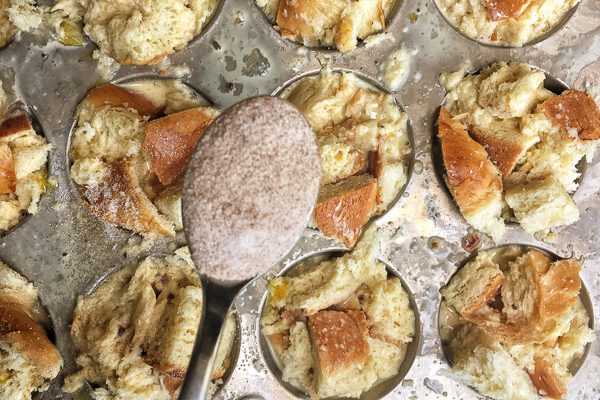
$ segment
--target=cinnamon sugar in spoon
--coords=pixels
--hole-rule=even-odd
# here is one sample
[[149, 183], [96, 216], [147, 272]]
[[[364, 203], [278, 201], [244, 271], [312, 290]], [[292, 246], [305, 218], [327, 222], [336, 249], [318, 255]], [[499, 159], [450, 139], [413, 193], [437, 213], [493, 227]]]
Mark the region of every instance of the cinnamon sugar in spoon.
[[249, 280], [266, 271], [290, 250], [304, 230], [316, 201], [321, 177], [320, 158], [315, 133], [298, 110], [285, 100], [271, 97], [255, 97], [241, 102], [227, 110], [211, 124], [199, 141], [188, 164], [183, 190], [182, 205], [184, 229], [194, 263], [202, 279], [204, 296], [203, 313], [190, 363], [179, 397], [186, 400], [206, 398], [212, 372], [220, 332], [228, 311], [236, 295]]

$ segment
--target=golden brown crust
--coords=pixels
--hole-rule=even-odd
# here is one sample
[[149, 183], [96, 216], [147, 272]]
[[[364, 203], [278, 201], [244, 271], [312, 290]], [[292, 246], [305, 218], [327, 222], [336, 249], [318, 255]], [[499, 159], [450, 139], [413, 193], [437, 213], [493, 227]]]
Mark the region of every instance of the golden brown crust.
[[552, 264], [552, 259], [546, 254], [540, 251], [535, 249], [531, 249], [528, 253], [531, 263], [537, 272], [540, 276], [547, 273], [550, 268]]
[[528, 5], [530, 4], [531, 0], [487, 0], [487, 5], [492, 21], [497, 21], [502, 20], [508, 18], [515, 18], [524, 12]]
[[[571, 89], [564, 92], [559, 96], [552, 97], [544, 102], [541, 107], [543, 112], [550, 121], [559, 126], [564, 138], [568, 140], [574, 140], [578, 137], [582, 140], [596, 140], [600, 139], [600, 111], [595, 101], [586, 93], [575, 89]], [[570, 133], [576, 131], [576, 135]]]
[[[348, 248], [353, 248], [357, 241], [362, 228], [370, 217], [376, 203], [377, 188], [377, 180], [372, 177], [364, 181], [360, 186], [351, 188], [350, 190], [325, 198], [320, 198], [317, 203], [314, 214], [314, 220], [317, 227], [326, 236], [334, 238], [344, 242]], [[335, 185], [344, 184], [343, 180]]]
[[577, 261], [572, 258], [567, 260], [561, 260], [552, 264], [549, 270], [540, 278], [540, 287], [542, 295], [542, 306], [541, 313], [544, 320], [552, 318], [561, 314], [571, 307], [573, 303], [577, 300], [581, 286], [581, 282], [579, 274], [581, 270], [581, 261]]
[[315, 27], [311, 26], [308, 21], [318, 18], [320, 23], [318, 29], [329, 29], [335, 25], [346, 6], [348, 2], [339, 0], [328, 1], [320, 0], [282, 0], [279, 7], [276, 22], [280, 30], [283, 37], [297, 41], [301, 41], [305, 38], [312, 38], [316, 36]]
[[16, 190], [17, 186], [17, 180], [12, 153], [9, 146], [4, 143], [0, 143], [0, 193], [14, 194]]
[[198, 108], [188, 110], [167, 116], [152, 122], [146, 127], [146, 136], [142, 147], [151, 155], [153, 168], [160, 181], [164, 185], [168, 185], [183, 174], [195, 145], [213, 119], [209, 117]]
[[104, 221], [118, 225], [148, 237], [169, 236], [174, 236], [174, 231], [169, 225], [158, 213], [154, 205], [150, 202], [141, 189], [133, 171], [135, 160], [130, 159], [110, 162], [108, 164], [106, 176], [101, 184], [96, 186], [82, 186], [82, 192], [87, 200], [85, 205], [91, 212]]
[[334, 375], [344, 371], [355, 365], [361, 366], [366, 364], [369, 347], [366, 338], [366, 320], [363, 312], [353, 311], [347, 313], [335, 311], [321, 311], [309, 317], [314, 346], [315, 346], [321, 373], [326, 376]]
[[173, 396], [178, 388], [182, 385], [183, 381], [183, 378], [171, 376], [169, 375], [164, 375], [163, 378], [163, 384], [171, 396]]
[[26, 361], [36, 367], [39, 374], [43, 377], [49, 379], [56, 377], [62, 364], [62, 359], [56, 347], [52, 344], [38, 325], [19, 305], [0, 302], [0, 340], [5, 341], [15, 347]]
[[525, 323], [515, 323], [508, 321], [506, 315], [500, 311], [487, 306], [485, 306], [474, 314], [466, 316], [461, 316], [461, 320], [470, 322], [475, 324], [485, 332], [500, 342], [510, 344], [518, 344], [538, 342], [543, 341], [543, 335], [541, 330], [537, 326], [533, 326]]
[[171, 396], [173, 396], [175, 392], [182, 384], [185, 377], [185, 372], [168, 363], [153, 363], [152, 361], [148, 361], [149, 364], [152, 365], [154, 371], [159, 373], [159, 374], [163, 379], [163, 384]]
[[493, 278], [493, 279], [489, 281], [484, 290], [480, 293], [478, 298], [474, 300], [471, 304], [464, 309], [461, 315], [465, 316], [469, 316], [475, 313], [494, 300], [494, 299], [498, 293], [503, 281], [504, 276], [501, 272]]
[[496, 166], [502, 175], [502, 181], [506, 180], [509, 174], [512, 172], [523, 152], [523, 148], [508, 141], [498, 139], [485, 134], [477, 129], [473, 129], [470, 134], [473, 139], [484, 147], [489, 157]]
[[105, 105], [109, 105], [113, 107], [126, 107], [135, 109], [140, 116], [152, 119], [162, 116], [165, 108], [159, 107], [146, 97], [122, 87], [110, 84], [105, 84], [91, 90], [87, 96], [93, 107], [97, 108]]
[[557, 400], [561, 400], [567, 393], [567, 390], [562, 382], [555, 372], [552, 364], [540, 357], [535, 357], [534, 361], [535, 363], [535, 371], [533, 375], [528, 372], [534, 385], [543, 397]]
[[448, 111], [443, 106], [440, 111], [439, 122], [439, 136], [441, 140], [444, 164], [447, 172], [450, 189], [463, 215], [470, 215], [478, 212], [489, 204], [490, 199], [496, 199], [496, 194], [502, 191], [502, 182], [498, 170], [488, 158], [488, 154], [484, 148], [470, 137], [462, 124], [452, 119]]
[[12, 134], [32, 129], [32, 127], [25, 111], [21, 109], [17, 109], [9, 115], [0, 125], [0, 138], [8, 136]]

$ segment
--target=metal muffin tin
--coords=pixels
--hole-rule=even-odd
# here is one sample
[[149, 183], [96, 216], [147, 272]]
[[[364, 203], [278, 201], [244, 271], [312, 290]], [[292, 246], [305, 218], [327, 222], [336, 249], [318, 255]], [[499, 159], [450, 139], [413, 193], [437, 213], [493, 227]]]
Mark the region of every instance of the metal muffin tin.
[[[437, 314], [441, 297], [439, 290], [469, 254], [461, 244], [469, 229], [433, 167], [431, 148], [437, 111], [446, 93], [437, 82], [438, 73], [456, 70], [467, 61], [470, 73], [499, 61], [527, 62], [568, 85], [583, 88], [586, 83], [600, 84], [600, 3], [596, 0], [583, 0], [565, 25], [550, 37], [534, 45], [513, 49], [482, 45], [455, 31], [440, 13], [433, 0], [402, 0], [397, 13], [390, 18], [387, 30], [396, 41], [386, 40], [370, 48], [363, 45], [349, 53], [310, 49], [303, 67], [294, 72], [301, 46], [280, 37], [252, 0], [224, 0], [207, 29], [183, 50], [167, 58], [171, 65], [190, 68], [181, 79], [222, 110], [245, 98], [272, 93], [299, 74], [307, 75], [321, 69], [316, 54], [328, 58], [333, 68], [354, 72], [370, 81], [381, 81], [381, 70], [389, 54], [399, 46], [415, 50], [407, 83], [394, 96], [408, 114], [414, 137], [415, 164], [406, 191], [393, 208], [375, 222], [383, 228], [382, 255], [404, 280], [414, 296], [419, 310], [422, 333], [416, 359], [401, 383], [385, 398], [392, 399], [475, 399], [481, 397], [471, 390], [436, 373], [449, 366], [443, 354], [437, 328]], [[56, 342], [65, 362], [61, 372], [39, 399], [71, 399], [59, 389], [66, 374], [76, 371], [74, 348], [69, 333], [76, 296], [89, 293], [112, 272], [149, 255], [170, 252], [185, 242], [182, 234], [150, 243], [124, 230], [104, 224], [86, 210], [79, 200], [78, 187], [69, 179], [67, 142], [76, 106], [100, 78], [90, 55], [93, 45], [88, 42], [84, 48], [67, 48], [35, 35], [25, 34], [0, 51], [0, 76], [34, 112], [48, 141], [53, 144], [49, 172], [57, 178], [58, 188], [42, 198], [39, 212], [0, 240], [0, 259], [32, 281], [38, 287], [41, 304], [47, 309], [55, 330]], [[325, 250], [343, 250], [343, 246], [308, 229], [295, 248], [272, 271], [252, 282], [236, 300], [239, 328], [239, 354], [224, 385], [215, 396], [221, 399], [269, 399], [292, 398], [266, 365], [259, 341], [259, 318], [268, 278], [281, 272], [291, 262]], [[575, 197], [583, 218], [574, 225], [558, 229], [558, 240], [553, 244], [541, 243], [514, 224], [510, 226], [502, 243], [530, 244], [542, 247], [564, 258], [573, 254], [586, 259], [581, 276], [587, 286], [595, 314], [600, 308], [600, 155], [590, 166]], [[569, 386], [569, 399], [596, 399], [600, 397], [600, 349], [598, 339], [591, 346], [588, 357]], [[165, 64], [158, 66], [122, 66], [114, 80], [156, 76], [161, 70], [176, 71]], [[482, 249], [495, 246], [485, 237]]]

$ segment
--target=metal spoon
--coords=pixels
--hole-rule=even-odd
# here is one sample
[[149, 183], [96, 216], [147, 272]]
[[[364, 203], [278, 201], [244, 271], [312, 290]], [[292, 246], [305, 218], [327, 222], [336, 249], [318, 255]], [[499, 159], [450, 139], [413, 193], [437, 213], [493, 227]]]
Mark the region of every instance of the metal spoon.
[[184, 228], [193, 260], [202, 279], [204, 294], [203, 314], [190, 363], [179, 397], [186, 400], [206, 398], [221, 330], [229, 309], [238, 292], [249, 280], [266, 271], [290, 250], [304, 230], [316, 201], [321, 177], [320, 155], [314, 132], [302, 115], [288, 101], [271, 97], [258, 97], [243, 101], [227, 110], [211, 124], [199, 141], [188, 164], [183, 190], [182, 205]]

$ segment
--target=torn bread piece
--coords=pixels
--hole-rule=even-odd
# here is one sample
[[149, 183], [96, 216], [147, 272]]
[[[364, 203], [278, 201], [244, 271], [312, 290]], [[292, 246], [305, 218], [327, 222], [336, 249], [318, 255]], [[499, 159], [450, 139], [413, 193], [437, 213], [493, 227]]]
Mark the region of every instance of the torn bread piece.
[[363, 307], [368, 318], [369, 327], [369, 335], [373, 338], [389, 343], [393, 344], [399, 347], [411, 341], [415, 334], [415, 317], [410, 305], [408, 295], [404, 289], [399, 279], [395, 278], [389, 278], [371, 289]]
[[348, 248], [353, 248], [357, 241], [363, 226], [373, 214], [375, 208], [377, 191], [377, 180], [369, 174], [356, 175], [334, 184], [323, 186], [320, 190], [313, 217], [316, 227], [327, 236], [342, 241]]
[[560, 127], [561, 132], [566, 139], [571, 140], [596, 140], [600, 139], [600, 111], [595, 101], [586, 93], [575, 89], [571, 89], [564, 92], [559, 96], [552, 97], [544, 102], [541, 106], [541, 110], [552, 122]]
[[15, 134], [33, 129], [30, 122], [28, 117], [25, 111], [19, 107], [11, 111], [7, 111], [7, 115], [5, 115], [3, 120], [0, 126], [0, 138], [2, 138]]
[[343, 53], [356, 48], [358, 39], [363, 39], [376, 32], [385, 29], [385, 19], [389, 9], [389, 3], [382, 0], [359, 0], [355, 1], [339, 0], [325, 2], [318, 0], [282, 0], [279, 4], [276, 23], [281, 32], [283, 37], [297, 41], [307, 46], [334, 46]]
[[13, 159], [11, 150], [7, 143], [0, 143], [0, 193], [14, 194], [17, 188], [17, 178]]
[[98, 108], [107, 105], [114, 107], [130, 108], [136, 110], [139, 115], [143, 117], [148, 117], [151, 119], [159, 118], [163, 113], [166, 107], [154, 104], [151, 100], [142, 95], [121, 86], [110, 84], [104, 84], [93, 89], [89, 92], [86, 98], [90, 101], [93, 107]]
[[562, 185], [551, 175], [543, 179], [529, 181], [529, 182], [517, 185], [506, 191], [505, 196], [505, 200], [514, 212], [515, 216], [525, 230], [533, 235], [538, 232], [542, 232], [551, 228], [563, 225], [569, 225], [579, 220], [580, 214], [577, 206]]
[[583, 263], [581, 260], [569, 259], [564, 259], [552, 263], [547, 271], [540, 272], [540, 286], [542, 297], [542, 318], [545, 320], [551, 319], [560, 315], [567, 311], [577, 300], [581, 287], [581, 280], [579, 275]]
[[45, 312], [39, 303], [37, 289], [23, 277], [4, 264], [0, 261], [0, 349], [2, 356], [0, 360], [0, 368], [2, 375], [0, 382], [0, 398], [7, 399], [31, 399], [33, 392], [42, 392], [48, 389], [48, 380], [53, 379], [57, 376], [63, 363], [61, 355], [55, 346], [46, 335], [44, 317]]
[[541, 139], [536, 135], [526, 135], [519, 127], [509, 123], [498, 123], [491, 125], [490, 129], [484, 130], [473, 128], [470, 133], [471, 137], [485, 148], [491, 161], [496, 165], [502, 175], [502, 180], [505, 181], [530, 148]]
[[529, 375], [534, 385], [544, 397], [559, 400], [563, 399], [567, 392], [565, 385], [557, 375], [555, 369], [555, 365], [548, 362], [545, 358], [539, 357], [534, 358], [535, 366], [535, 372]]
[[347, 392], [354, 392], [358, 389], [352, 388], [353, 384], [352, 379], [348, 380], [348, 376], [353, 376], [359, 374], [366, 364], [369, 347], [367, 340], [368, 330], [364, 312], [358, 311], [351, 311], [347, 313], [335, 311], [321, 311], [309, 317], [309, 325], [316, 356], [316, 393], [320, 398], [342, 395]]
[[461, 316], [466, 317], [472, 315], [491, 302], [498, 292], [503, 281], [504, 276], [497, 263], [494, 262], [491, 254], [483, 251], [478, 253], [475, 259], [467, 264], [456, 273], [452, 278], [448, 284], [440, 289], [441, 294], [445, 297], [447, 303], [451, 305], [458, 311]]
[[94, 214], [103, 220], [140, 233], [149, 237], [174, 236], [175, 232], [171, 222], [164, 218], [146, 196], [141, 188], [135, 172], [135, 159], [114, 161], [107, 164], [106, 174], [102, 183], [96, 186], [82, 186], [82, 192], [86, 199], [86, 207]]
[[398, 278], [389, 276], [383, 263], [377, 261], [380, 253], [380, 229], [373, 225], [365, 233], [354, 249], [340, 257], [330, 258], [320, 257], [297, 266], [285, 276], [275, 278], [268, 283], [269, 295], [260, 321], [262, 334], [267, 335], [283, 364], [283, 379], [305, 391], [314, 399], [334, 396], [359, 397], [376, 383], [397, 374], [405, 356], [407, 344], [413, 341], [418, 330], [417, 317], [409, 300], [409, 295]]
[[320, 152], [323, 176], [321, 184], [326, 185], [338, 182], [342, 180], [358, 173], [366, 166], [367, 154], [354, 146], [354, 140], [357, 135], [343, 125], [338, 126], [327, 129], [317, 136]]
[[473, 387], [480, 393], [497, 400], [530, 399], [538, 399], [537, 391], [526, 371], [513, 358], [506, 348], [491, 337], [473, 325], [465, 325], [460, 330], [450, 346], [454, 349], [454, 364], [452, 370], [442, 370], [441, 374], [445, 375], [462, 383]]
[[164, 185], [168, 185], [184, 173], [188, 161], [197, 142], [210, 124], [218, 115], [218, 111], [210, 107], [200, 107], [187, 110], [152, 121], [145, 127], [145, 137], [142, 147], [151, 155], [153, 168], [160, 181]]
[[505, 226], [501, 214], [503, 206], [502, 199], [502, 181], [498, 169], [488, 158], [485, 148], [471, 138], [461, 123], [453, 120], [447, 110], [443, 106], [440, 111], [438, 136], [440, 137], [444, 162], [447, 174], [447, 183], [452, 194], [467, 222], [475, 228], [489, 234], [495, 242], [499, 242], [505, 233]]

